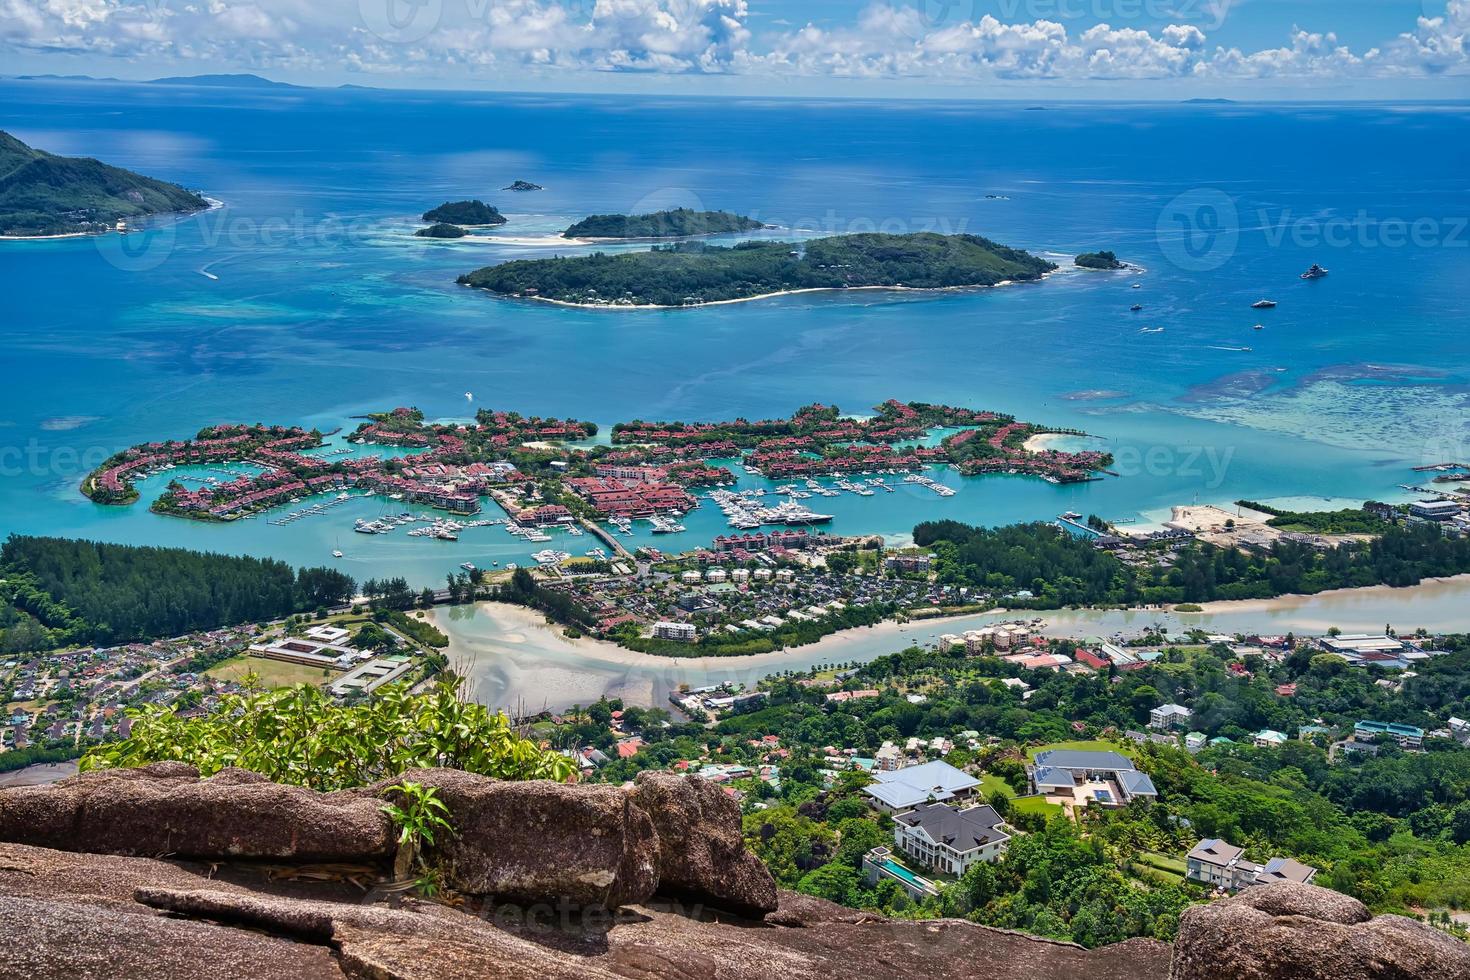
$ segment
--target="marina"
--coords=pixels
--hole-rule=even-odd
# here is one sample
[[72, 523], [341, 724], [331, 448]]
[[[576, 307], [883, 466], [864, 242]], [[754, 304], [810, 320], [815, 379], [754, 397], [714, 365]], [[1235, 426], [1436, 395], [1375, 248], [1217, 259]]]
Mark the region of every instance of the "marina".
[[[815, 401], [858, 413], [892, 395], [987, 407], [1101, 435], [1121, 478], [1065, 486], [1005, 472], [980, 478], [923, 470], [955, 495], [873, 472], [893, 489], [863, 496], [801, 473], [775, 480], [732, 464], [736, 492], [763, 490], [752, 506], [788, 499], [831, 518], [833, 534], [879, 534], [899, 545], [926, 519], [992, 524], [1051, 520], [1066, 509], [1155, 527], [1178, 501], [1309, 499], [1330, 507], [1417, 498], [1407, 468], [1463, 457], [1463, 436], [1443, 424], [1463, 417], [1462, 385], [1470, 347], [1452, 312], [1470, 303], [1462, 250], [1417, 247], [1324, 253], [1243, 235], [1231, 264], [1206, 276], [1178, 266], [1152, 232], [1163, 209], [1185, 188], [1210, 185], [1211, 169], [1180, 149], [1203, 140], [1230, 147], [1246, 124], [1297, 154], [1289, 162], [1236, 159], [1242, 203], [1316, 213], [1423, 209], [1462, 214], [1466, 200], [1457, 165], [1466, 130], [1452, 114], [1378, 112], [1336, 106], [1318, 121], [1286, 107], [1240, 106], [1231, 115], [1151, 109], [1141, 130], [1136, 106], [1055, 107], [1047, 114], [976, 102], [962, 119], [930, 105], [868, 119], [825, 105], [807, 117], [788, 108], [750, 105], [625, 107], [627, 125], [663, 126], [637, 159], [592, 179], [581, 166], [605, 145], [606, 127], [573, 124], [594, 101], [551, 102], [527, 95], [490, 104], [449, 99], [403, 139], [402, 160], [441, 181], [453, 174], [432, 133], [467, 120], [477, 134], [534, 126], [547, 214], [516, 216], [514, 236], [549, 241], [573, 219], [606, 210], [609, 181], [646, 191], [654, 174], [681, 167], [702, 199], [733, 201], [789, 223], [817, 206], [852, 213], [948, 214], [1041, 255], [1067, 240], [1106, 247], [1121, 228], [1146, 228], [1125, 257], [1148, 271], [1117, 277], [1059, 273], [1041, 285], [970, 292], [797, 296], [662, 315], [629, 311], [613, 330], [607, 311], [469, 302], [450, 284], [469, 267], [462, 247], [422, 249], [408, 267], [391, 234], [304, 240], [291, 264], [256, 265], [212, 237], [204, 221], [182, 221], [148, 277], [99, 261], [91, 239], [24, 243], [10, 250], [13, 321], [48, 327], [10, 337], [13, 382], [2, 394], [8, 446], [37, 446], [38, 459], [0, 480], [0, 531], [251, 554], [309, 568], [341, 549], [340, 568], [358, 579], [403, 575], [415, 587], [436, 586], [461, 563], [533, 565], [532, 552], [615, 547], [552, 528], [543, 542], [487, 528], [463, 528], [454, 541], [408, 533], [427, 521], [363, 535], [352, 524], [426, 506], [357, 496], [322, 516], [269, 525], [341, 492], [283, 503], [243, 526], [185, 521], [147, 511], [170, 479], [234, 479], [251, 467], [178, 466], [138, 480], [144, 506], [106, 507], [79, 497], [74, 484], [108, 451], [154, 439], [189, 438], [211, 419], [282, 420], [328, 433], [397, 402], [419, 406], [429, 419], [468, 420], [466, 397], [597, 420], [605, 443], [616, 420], [774, 418]], [[296, 113], [257, 126], [265, 94], [227, 88], [197, 94], [200, 113], [135, 104], [127, 121], [189, 148], [164, 161], [130, 157], [105, 83], [50, 96], [46, 84], [4, 82], [12, 125], [93, 144], [120, 164], [167, 170], [229, 202], [231, 217], [258, 223], [281, 213], [361, 215], [364, 228], [423, 210], [422, 195], [361, 136], [352, 98], [301, 89]], [[656, 534], [648, 521], [599, 525], [624, 547], [686, 551], [739, 529], [710, 501], [677, 519], [685, 532]], [[1010, 192], [1004, 208], [976, 199], [966, 169], [987, 146], [1005, 146], [1014, 166], [1048, 173], [1055, 199]], [[1370, 182], [1343, 164], [1338, 145], [1399, 139], [1416, 166]], [[1101, 186], [1067, 148], [1080, 135], [1104, 148], [1128, 147], [1134, 161], [1129, 188]], [[310, 454], [332, 461], [414, 455], [410, 447], [354, 446], [335, 435]], [[90, 259], [103, 306], [70, 304], [80, 259]], [[474, 264], [527, 256], [526, 245], [476, 243]], [[1240, 316], [1263, 295], [1283, 301], [1261, 333]], [[811, 157], [810, 170], [786, 183], [760, 176], [787, 167], [793, 145]], [[922, 161], [898, 152], [920, 126], [940, 137]], [[1201, 352], [1200, 347], [1245, 333], [1255, 352]], [[280, 138], [308, 148], [287, 163], [263, 149]], [[1269, 372], [1270, 385], [1242, 398], [1240, 372]], [[407, 111], [408, 96], [381, 93], [373, 111]], [[1297, 279], [1315, 261], [1333, 272], [1315, 283]], [[1140, 339], [1139, 323], [1167, 324], [1167, 334]], [[240, 358], [241, 330], [261, 356]], [[1385, 283], [1416, 284], [1390, 299]], [[1314, 322], [1334, 324], [1328, 344]], [[610, 384], [609, 364], [629, 375]], [[778, 495], [784, 485], [813, 496]]]

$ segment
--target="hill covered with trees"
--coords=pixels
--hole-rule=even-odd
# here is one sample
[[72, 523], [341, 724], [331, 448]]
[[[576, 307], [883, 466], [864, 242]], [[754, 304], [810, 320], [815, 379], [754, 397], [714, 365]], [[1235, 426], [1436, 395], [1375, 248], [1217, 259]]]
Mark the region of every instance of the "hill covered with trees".
[[173, 636], [230, 625], [268, 620], [343, 602], [356, 592], [352, 577], [325, 567], [295, 570], [281, 561], [168, 548], [128, 546], [62, 538], [13, 536], [0, 549], [0, 649], [9, 651], [46, 649], [73, 643], [117, 643]]
[[915, 543], [934, 548], [940, 581], [1009, 596], [1018, 591], [1031, 592], [1031, 598], [1006, 599], [1009, 606], [1044, 608], [1078, 605], [1171, 604], [1270, 597], [1376, 585], [1409, 586], [1428, 578], [1470, 573], [1470, 540], [1449, 538], [1435, 525], [1390, 526], [1380, 537], [1369, 541], [1351, 540], [1325, 550], [1303, 542], [1281, 540], [1265, 551], [1246, 551], [1193, 542], [1172, 553], [1172, 562], [1125, 562], [1085, 540], [1045, 523], [986, 529], [944, 521], [921, 524], [914, 530]]
[[684, 306], [757, 297], [793, 290], [875, 287], [928, 289], [995, 285], [1002, 282], [1036, 280], [1057, 267], [1047, 261], [977, 236], [920, 233], [907, 235], [861, 234], [818, 239], [798, 245], [782, 242], [745, 242], [729, 247], [697, 243], [679, 243], [636, 252], [506, 262], [462, 276], [459, 283], [509, 296], [541, 298], [582, 305]]
[[11, 135], [0, 130], [0, 235], [34, 236], [111, 230], [117, 221], [160, 213], [197, 211], [209, 207], [206, 199], [180, 186], [86, 158], [62, 157], [33, 148]]
[[723, 211], [695, 211], [686, 207], [639, 215], [606, 214], [590, 216], [568, 227], [563, 233], [565, 238], [631, 239], [674, 238], [729, 233], [758, 229], [764, 227], [762, 222], [743, 216]]
[[447, 202], [424, 213], [422, 219], [433, 224], [466, 225], [473, 226], [505, 224], [507, 220], [496, 208], [477, 199], [455, 202]]

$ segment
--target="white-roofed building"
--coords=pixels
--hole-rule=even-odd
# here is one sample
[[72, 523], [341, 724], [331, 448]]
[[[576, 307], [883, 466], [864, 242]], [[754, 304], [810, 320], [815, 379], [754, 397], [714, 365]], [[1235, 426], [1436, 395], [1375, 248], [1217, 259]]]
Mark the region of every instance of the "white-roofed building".
[[945, 802], [969, 799], [980, 784], [979, 780], [945, 762], [937, 760], [892, 771], [878, 771], [872, 774], [877, 782], [863, 788], [877, 808], [887, 813], [901, 813], [927, 802]]

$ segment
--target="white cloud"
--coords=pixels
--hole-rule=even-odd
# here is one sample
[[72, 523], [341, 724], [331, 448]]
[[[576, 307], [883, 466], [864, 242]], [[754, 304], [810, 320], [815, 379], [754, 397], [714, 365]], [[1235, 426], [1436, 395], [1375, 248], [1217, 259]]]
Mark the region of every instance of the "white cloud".
[[1078, 30], [1046, 19], [1010, 23], [989, 15], [965, 22], [933, 24], [909, 3], [871, 2], [847, 26], [785, 25], [753, 37], [747, 0], [418, 0], [432, 18], [408, 41], [375, 30], [370, 10], [414, 0], [0, 0], [0, 51], [67, 51], [129, 59], [192, 61], [222, 65], [447, 75], [485, 67], [676, 73], [920, 78], [959, 82], [988, 79], [1359, 78], [1470, 74], [1470, 0], [1449, 0], [1444, 16], [1420, 16], [1414, 27], [1374, 48], [1354, 52], [1331, 33], [1297, 27], [1280, 47], [1248, 51], [1211, 44], [1205, 29], [1190, 23], [1149, 29], [1101, 24]]

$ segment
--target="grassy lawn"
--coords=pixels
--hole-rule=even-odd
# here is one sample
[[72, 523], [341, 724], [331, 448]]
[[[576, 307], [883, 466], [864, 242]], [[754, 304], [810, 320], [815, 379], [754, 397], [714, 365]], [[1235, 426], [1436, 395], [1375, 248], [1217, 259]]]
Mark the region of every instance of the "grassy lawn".
[[1183, 874], [1175, 874], [1150, 865], [1142, 864], [1133, 864], [1132, 869], [1137, 880], [1166, 886], [1183, 884], [1186, 879]]
[[1118, 743], [1100, 740], [1073, 740], [1047, 744], [1028, 749], [1028, 758], [1033, 761], [1037, 754], [1045, 751], [1058, 750], [1094, 751], [1101, 752], [1111, 751], [1132, 758], [1133, 754], [1131, 745], [1122, 745]]
[[1011, 810], [1015, 812], [1040, 814], [1047, 818], [1065, 815], [1065, 810], [1061, 805], [1050, 802], [1041, 797], [1023, 797], [1012, 799]]
[[1009, 798], [1016, 796], [1015, 792], [1006, 781], [992, 773], [985, 773], [980, 778], [980, 789], [988, 802], [998, 793]]
[[1187, 866], [1185, 860], [1177, 856], [1154, 851], [1141, 851], [1137, 857], [1138, 862], [1161, 870], [1174, 873], [1182, 877], [1187, 873]]
[[298, 684], [320, 685], [340, 675], [336, 670], [328, 672], [323, 669], [244, 655], [225, 661], [207, 671], [206, 675], [219, 680], [240, 682], [251, 671], [259, 675], [261, 685], [268, 688], [288, 687]]

